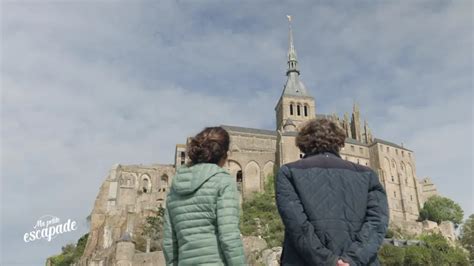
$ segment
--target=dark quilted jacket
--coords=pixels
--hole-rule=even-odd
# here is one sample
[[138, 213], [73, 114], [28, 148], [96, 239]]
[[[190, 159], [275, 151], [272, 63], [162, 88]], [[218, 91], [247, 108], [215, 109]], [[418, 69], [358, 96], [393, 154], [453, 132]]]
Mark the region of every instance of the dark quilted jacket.
[[351, 265], [378, 265], [377, 252], [383, 241], [388, 225], [388, 207], [386, 194], [375, 172], [369, 168], [343, 160], [337, 155], [330, 153], [326, 153], [306, 157], [298, 161], [284, 165], [280, 168], [276, 181], [276, 196], [278, 208], [285, 227], [285, 237], [282, 256], [282, 265], [336, 265], [338, 259], [342, 259]]

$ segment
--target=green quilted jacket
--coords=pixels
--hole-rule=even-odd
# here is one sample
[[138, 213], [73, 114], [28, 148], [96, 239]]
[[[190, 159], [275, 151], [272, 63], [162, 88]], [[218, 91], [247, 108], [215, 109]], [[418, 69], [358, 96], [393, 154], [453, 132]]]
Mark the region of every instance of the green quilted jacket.
[[239, 207], [238, 194], [234, 180], [224, 169], [214, 164], [198, 164], [191, 167], [183, 167], [179, 168], [173, 180], [172, 186], [167, 198], [164, 230], [163, 249], [167, 265], [244, 265], [245, 261], [242, 242], [239, 227]]

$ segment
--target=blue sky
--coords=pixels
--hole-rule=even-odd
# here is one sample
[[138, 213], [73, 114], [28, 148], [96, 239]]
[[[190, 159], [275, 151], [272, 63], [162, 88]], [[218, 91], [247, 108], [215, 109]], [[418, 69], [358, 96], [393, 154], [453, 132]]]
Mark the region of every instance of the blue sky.
[[[234, 3], [223, 1], [3, 1], [1, 7], [1, 204], [2, 265], [43, 265], [46, 257], [58, 253], [62, 245], [75, 241], [88, 230], [85, 219], [91, 210], [100, 185], [114, 163], [172, 163], [175, 145], [206, 126], [224, 124], [273, 129], [275, 124], [274, 108], [284, 84], [288, 41], [286, 14], [293, 14], [294, 37], [303, 81], [316, 100], [318, 113], [343, 113], [351, 110], [353, 101], [358, 102], [376, 137], [400, 143], [415, 151], [418, 178], [431, 176], [442, 194], [460, 203], [467, 214], [473, 213], [473, 131], [473, 38], [472, 1], [356, 1], [296, 1], [281, 3], [267, 1]], [[24, 243], [22, 237], [43, 214], [78, 220], [78, 231], [60, 236], [50, 242]]]

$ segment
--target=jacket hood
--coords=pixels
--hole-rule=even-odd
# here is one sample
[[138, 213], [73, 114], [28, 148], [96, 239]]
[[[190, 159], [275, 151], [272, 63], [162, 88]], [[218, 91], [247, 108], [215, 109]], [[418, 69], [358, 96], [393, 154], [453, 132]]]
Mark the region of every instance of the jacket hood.
[[211, 177], [219, 173], [227, 173], [224, 169], [215, 164], [206, 163], [202, 163], [188, 167], [185, 166], [178, 168], [177, 173], [173, 179], [172, 184], [172, 188], [177, 194], [184, 195], [193, 193], [204, 183]]

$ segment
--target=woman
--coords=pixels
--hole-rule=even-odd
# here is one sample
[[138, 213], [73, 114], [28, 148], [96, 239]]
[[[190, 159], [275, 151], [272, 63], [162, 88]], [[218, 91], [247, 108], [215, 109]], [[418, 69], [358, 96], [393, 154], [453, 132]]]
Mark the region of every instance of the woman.
[[167, 198], [165, 217], [163, 248], [167, 265], [244, 265], [245, 261], [239, 227], [239, 210], [238, 193], [236, 187], [235, 180], [222, 168], [226, 162], [230, 139], [227, 131], [220, 127], [210, 127], [205, 129], [193, 138], [187, 146], [190, 163], [178, 169], [169, 194]]
[[301, 128], [296, 139], [296, 144], [305, 155], [303, 159], [281, 166], [276, 181], [276, 197], [278, 209], [285, 227], [285, 236], [281, 261], [283, 265], [346, 265], [378, 265], [377, 252], [383, 241], [388, 225], [388, 211], [387, 196], [375, 172], [367, 167], [346, 161], [340, 157], [339, 152], [345, 142], [345, 133], [338, 125], [328, 119], [319, 119], [310, 121]]

